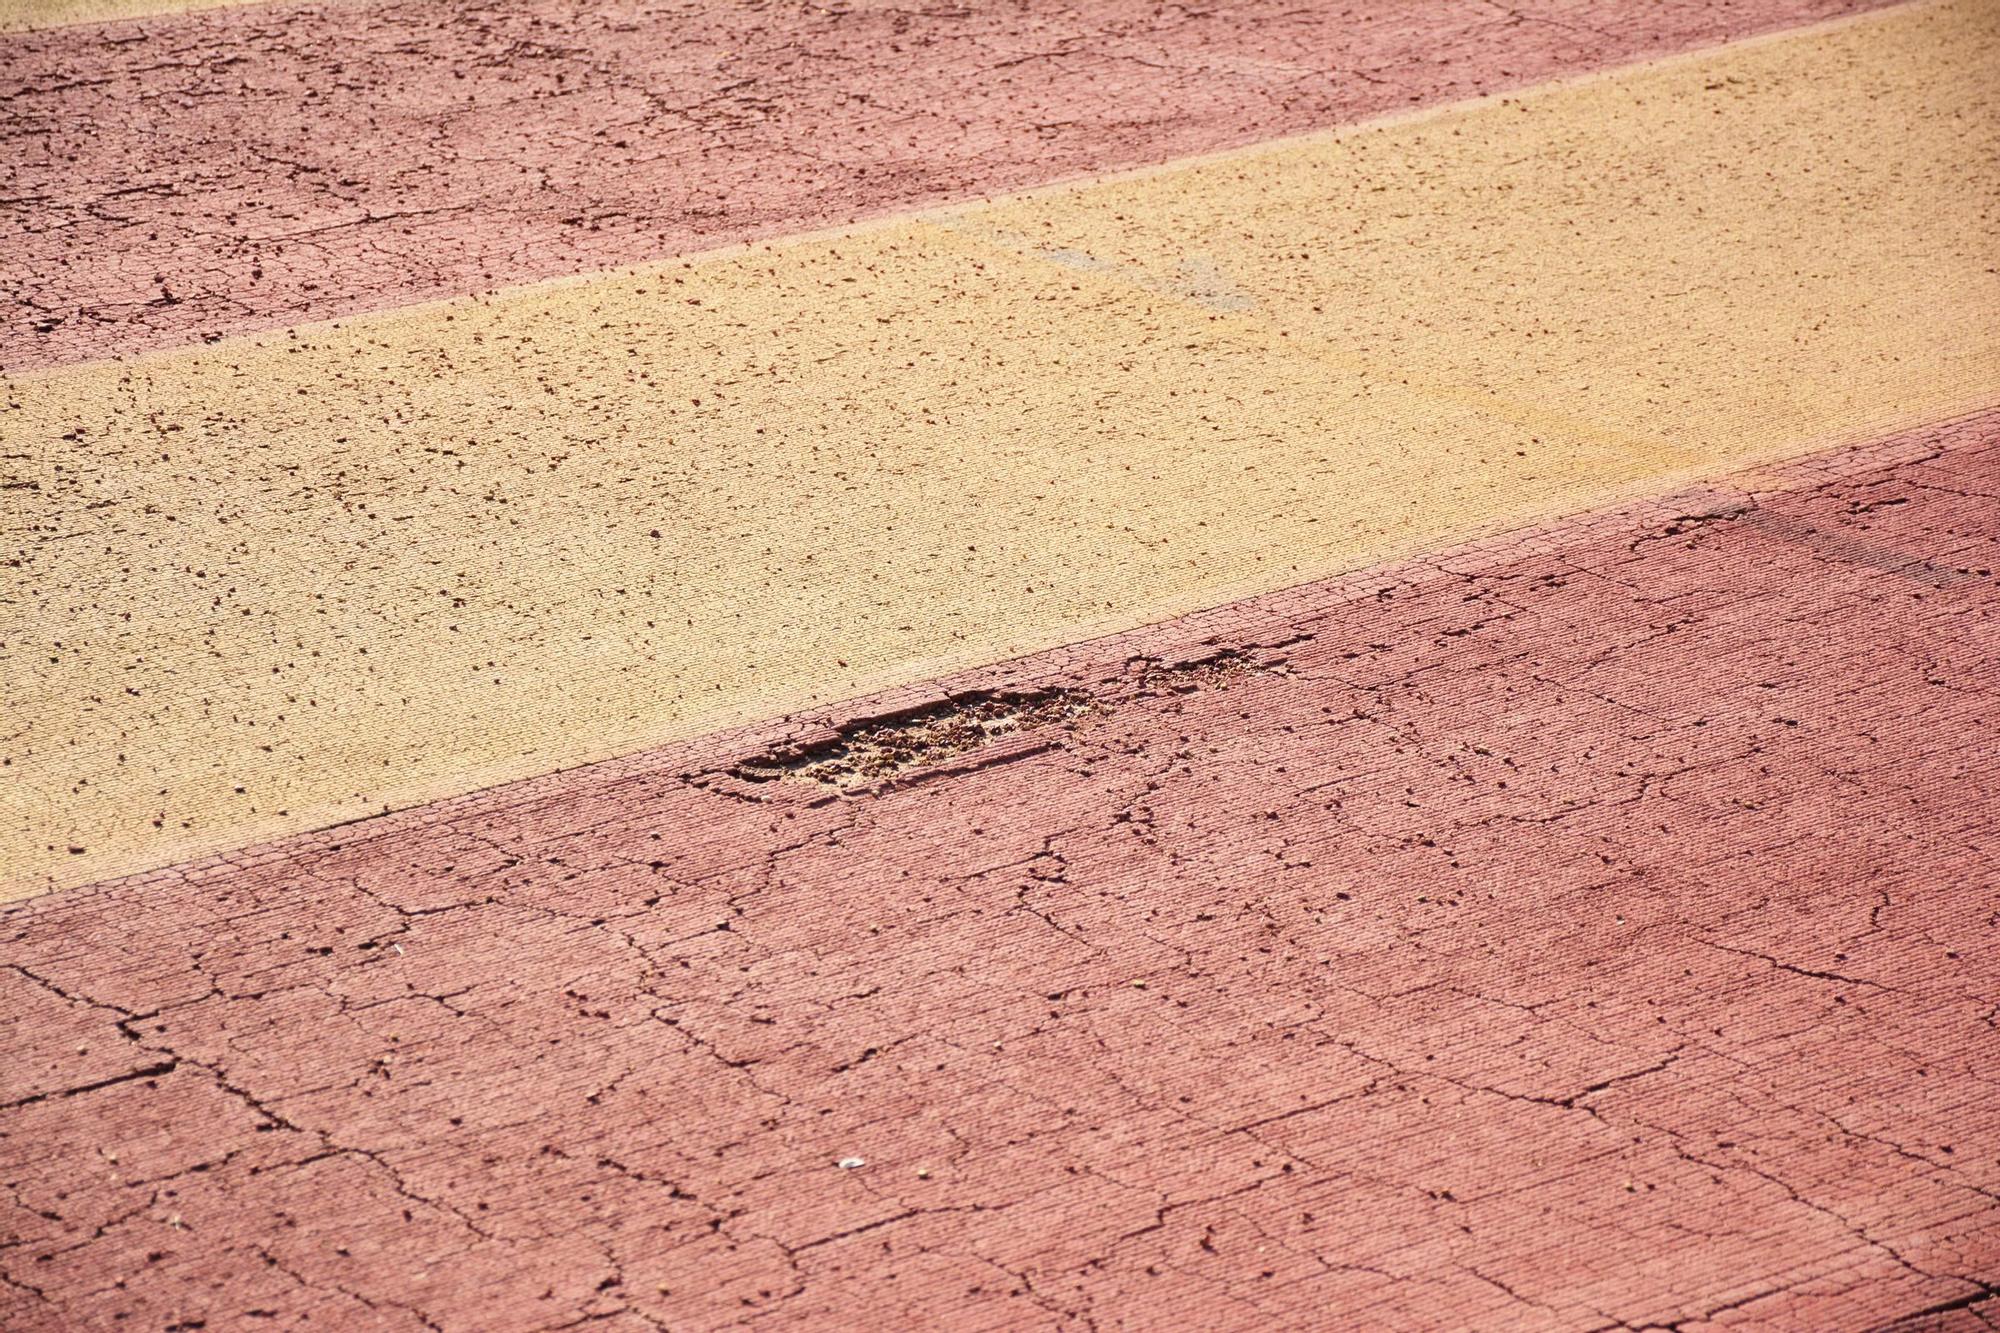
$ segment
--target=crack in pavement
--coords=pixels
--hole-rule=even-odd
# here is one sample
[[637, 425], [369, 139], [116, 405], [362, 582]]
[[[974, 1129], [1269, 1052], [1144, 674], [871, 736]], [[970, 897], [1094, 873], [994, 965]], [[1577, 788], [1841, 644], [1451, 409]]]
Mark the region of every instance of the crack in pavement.
[[[17, 906], [0, 915], [0, 1323], [17, 1329], [293, 1319], [384, 1329], [921, 1325], [977, 1320], [1083, 1328], [1201, 1313], [1220, 1327], [1374, 1324], [1669, 1329], [1731, 1319], [1904, 1331], [1990, 1305], [2000, 1224], [2000, 1117], [1992, 1062], [2000, 881], [1990, 695], [1966, 686], [2000, 669], [2000, 594], [1992, 577], [2000, 421], [1991, 413], [1799, 466], [1742, 492], [1802, 543], [1733, 517], [1647, 541], [1703, 507], [1674, 497], [1190, 616], [851, 705]], [[1039, 725], [907, 746], [855, 788], [735, 775], [997, 702], [1061, 701]], [[1911, 568], [1989, 572], [1912, 581]]]

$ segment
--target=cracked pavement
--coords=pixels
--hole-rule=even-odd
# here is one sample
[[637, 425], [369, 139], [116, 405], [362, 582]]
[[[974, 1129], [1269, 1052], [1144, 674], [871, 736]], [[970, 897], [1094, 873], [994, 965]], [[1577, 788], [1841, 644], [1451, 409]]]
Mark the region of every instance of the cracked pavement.
[[[1226, 607], [877, 698], [24, 904], [0, 917], [0, 1030], [16, 1056], [0, 1073], [0, 1323], [11, 1329], [174, 1328], [1161, 1327], [1198, 1308], [1205, 1327], [1259, 1329], [1342, 1319], [1376, 1327], [1976, 1329], [2000, 1316], [2000, 797], [1994, 708], [2000, 671], [2000, 411]], [[755, 769], [760, 756], [808, 754], [992, 698], [1086, 700], [842, 785]]]
[[0, 972], [0, 1330], [242, 1330], [1457, 1328], [1971, 1333], [2000, 1326], [2000, 232], [2000, 9], [1989, 0], [1407, 0], [1361, 5], [682, 3], [677, 0], [11, 0], [0, 35], [0, 900]]

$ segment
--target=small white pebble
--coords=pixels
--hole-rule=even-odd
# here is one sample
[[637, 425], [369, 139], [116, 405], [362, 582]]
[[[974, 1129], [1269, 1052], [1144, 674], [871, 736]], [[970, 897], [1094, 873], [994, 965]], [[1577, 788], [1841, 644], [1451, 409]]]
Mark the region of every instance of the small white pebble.
[[842, 1169], [856, 1169], [866, 1165], [865, 1159], [858, 1157], [847, 1157], [839, 1160], [836, 1165]]

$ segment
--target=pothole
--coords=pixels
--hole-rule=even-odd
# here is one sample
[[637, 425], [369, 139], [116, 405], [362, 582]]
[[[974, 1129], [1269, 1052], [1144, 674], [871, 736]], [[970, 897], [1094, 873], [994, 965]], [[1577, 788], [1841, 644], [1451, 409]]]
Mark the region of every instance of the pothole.
[[829, 740], [788, 750], [776, 750], [741, 763], [732, 770], [737, 777], [756, 783], [794, 777], [841, 788], [866, 785], [980, 749], [1008, 735], [1072, 720], [1100, 709], [1091, 696], [1081, 689], [1028, 692], [996, 692], [961, 696], [893, 715], [855, 721]]
[[780, 747], [738, 763], [729, 770], [734, 777], [752, 784], [795, 779], [844, 790], [871, 785], [989, 747], [1009, 736], [1107, 714], [1126, 700], [1226, 687], [1231, 679], [1264, 669], [1233, 648], [1198, 660], [1170, 664], [1144, 658], [1131, 659], [1124, 676], [1095, 691], [1078, 688], [971, 692], [909, 710], [857, 719], [839, 728], [833, 737], [804, 745]]

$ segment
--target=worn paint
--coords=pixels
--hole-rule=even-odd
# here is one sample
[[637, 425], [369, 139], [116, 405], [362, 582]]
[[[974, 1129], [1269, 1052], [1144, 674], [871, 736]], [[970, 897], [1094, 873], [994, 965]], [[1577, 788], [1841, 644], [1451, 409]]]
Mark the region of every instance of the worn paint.
[[369, 0], [368, 4], [272, 4], [19, 36], [0, 48], [0, 260], [12, 299], [0, 312], [0, 369], [120, 354], [662, 257], [1328, 127], [1872, 8], [1876, 0], [1524, 0], [1507, 8], [1442, 0], [1336, 7], [1249, 0], [1208, 8], [1103, 0], [1085, 6], [695, 5], [569, 0]]
[[17, 32], [145, 18], [156, 16], [193, 13], [230, 6], [258, 3], [260, 0], [10, 0], [5, 8], [0, 8], [0, 33]]

